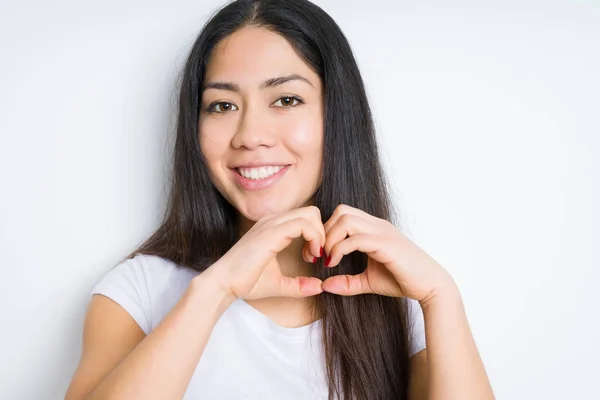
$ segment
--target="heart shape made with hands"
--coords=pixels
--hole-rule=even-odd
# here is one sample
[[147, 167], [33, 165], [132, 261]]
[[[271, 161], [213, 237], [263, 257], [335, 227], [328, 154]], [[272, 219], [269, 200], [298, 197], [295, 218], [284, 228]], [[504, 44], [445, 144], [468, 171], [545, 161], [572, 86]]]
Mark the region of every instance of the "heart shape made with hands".
[[[255, 224], [224, 257], [229, 270], [227, 282], [231, 282], [236, 296], [251, 299], [270, 297], [306, 297], [325, 292], [346, 296], [370, 293], [394, 297], [407, 297], [420, 301], [430, 298], [435, 289], [452, 285], [453, 281], [437, 262], [405, 236], [389, 221], [375, 217], [361, 210], [345, 205], [339, 205], [328, 220], [323, 225], [319, 209], [313, 206], [291, 210], [283, 214], [266, 217]], [[335, 268], [346, 255], [358, 251], [368, 255], [367, 268], [361, 273], [353, 275], [341, 273], [321, 280], [312, 276], [283, 276], [277, 256], [299, 236], [306, 240], [301, 249], [303, 260], [314, 263], [316, 258], [325, 257], [324, 264], [328, 268]]]

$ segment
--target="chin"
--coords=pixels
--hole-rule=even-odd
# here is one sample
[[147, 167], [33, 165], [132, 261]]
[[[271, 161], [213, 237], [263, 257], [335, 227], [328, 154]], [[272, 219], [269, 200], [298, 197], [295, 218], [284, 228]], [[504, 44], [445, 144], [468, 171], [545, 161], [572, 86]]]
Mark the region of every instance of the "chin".
[[286, 202], [281, 199], [270, 199], [266, 201], [258, 201], [244, 204], [237, 208], [244, 217], [249, 220], [255, 222], [268, 215], [283, 213], [300, 206], [296, 206], [290, 202]]

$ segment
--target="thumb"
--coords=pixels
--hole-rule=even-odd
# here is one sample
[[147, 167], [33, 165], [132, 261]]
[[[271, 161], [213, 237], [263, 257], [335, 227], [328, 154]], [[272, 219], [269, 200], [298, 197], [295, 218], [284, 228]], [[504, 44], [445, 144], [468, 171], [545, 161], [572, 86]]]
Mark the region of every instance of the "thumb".
[[320, 279], [313, 277], [300, 276], [296, 277], [288, 277], [282, 275], [280, 279], [278, 293], [276, 296], [287, 297], [301, 298], [313, 296], [323, 292], [322, 285], [323, 282]]
[[337, 275], [326, 279], [322, 284], [322, 291], [344, 296], [350, 296], [368, 293], [373, 293], [366, 275], [365, 272], [357, 275]]

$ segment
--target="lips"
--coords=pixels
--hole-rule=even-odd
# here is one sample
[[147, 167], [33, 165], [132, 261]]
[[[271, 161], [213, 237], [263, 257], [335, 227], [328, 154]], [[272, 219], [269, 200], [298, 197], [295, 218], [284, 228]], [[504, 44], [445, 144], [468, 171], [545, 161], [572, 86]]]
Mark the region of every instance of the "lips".
[[246, 166], [237, 168], [232, 168], [234, 178], [239, 187], [248, 191], [260, 190], [265, 189], [275, 184], [288, 170], [290, 165], [270, 164], [268, 165], [264, 165], [252, 168], [247, 168]]

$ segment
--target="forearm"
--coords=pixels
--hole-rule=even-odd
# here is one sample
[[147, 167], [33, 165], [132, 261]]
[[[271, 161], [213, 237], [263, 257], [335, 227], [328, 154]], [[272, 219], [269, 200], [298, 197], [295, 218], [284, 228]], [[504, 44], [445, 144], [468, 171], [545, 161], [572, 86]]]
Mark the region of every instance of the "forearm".
[[458, 289], [454, 287], [422, 304], [425, 324], [429, 378], [428, 388], [429, 398], [435, 400], [481, 400], [494, 399], [494, 395], [470, 329], [462, 300]]
[[88, 398], [88, 400], [107, 399], [182, 399], [216, 322], [233, 300], [200, 275], [193, 280], [185, 293], [173, 309], [165, 318], [102, 382]]

